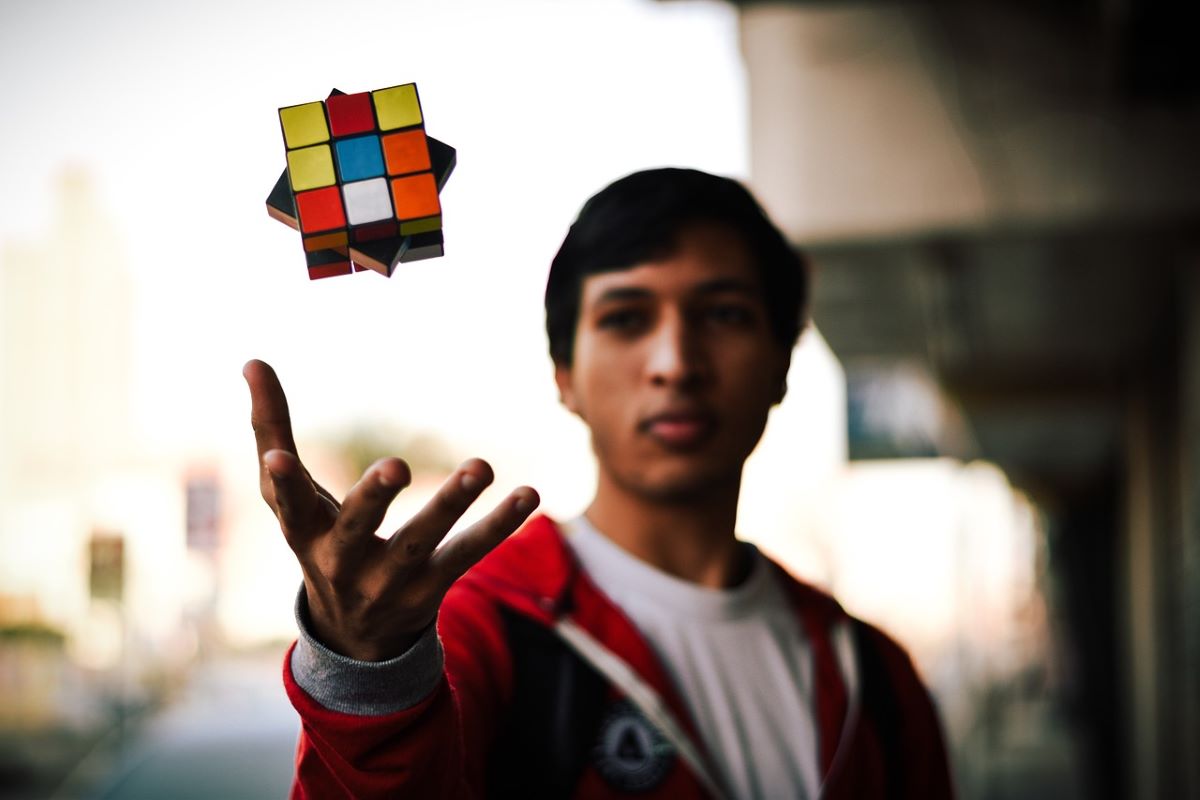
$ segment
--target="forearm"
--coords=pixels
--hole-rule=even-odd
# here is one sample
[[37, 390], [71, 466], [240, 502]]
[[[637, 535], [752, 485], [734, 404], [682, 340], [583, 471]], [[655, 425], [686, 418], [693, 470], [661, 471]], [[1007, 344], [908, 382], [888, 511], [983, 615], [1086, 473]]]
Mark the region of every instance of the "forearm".
[[410, 796], [467, 797], [458, 710], [444, 675], [442, 648], [432, 625], [404, 655], [384, 662], [358, 662], [332, 652], [313, 637], [308, 619], [304, 593], [301, 589], [296, 606], [300, 637], [288, 654], [283, 674], [288, 696], [302, 718], [302, 730], [297, 752], [293, 798], [380, 797]]

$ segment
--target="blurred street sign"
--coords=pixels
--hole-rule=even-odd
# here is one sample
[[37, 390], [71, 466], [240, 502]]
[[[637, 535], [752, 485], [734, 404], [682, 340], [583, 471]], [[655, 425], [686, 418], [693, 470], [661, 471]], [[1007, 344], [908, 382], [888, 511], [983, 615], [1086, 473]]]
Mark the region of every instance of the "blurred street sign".
[[123, 595], [124, 577], [124, 539], [120, 533], [95, 531], [89, 541], [89, 578], [90, 596], [94, 599], [121, 600]]
[[189, 549], [210, 553], [214, 552], [220, 547], [220, 486], [216, 474], [191, 474], [186, 480], [186, 542]]
[[973, 446], [959, 409], [947, 399], [934, 379], [920, 364], [866, 361], [846, 363], [845, 368], [847, 387], [847, 417], [850, 460], [948, 457], [969, 458]]

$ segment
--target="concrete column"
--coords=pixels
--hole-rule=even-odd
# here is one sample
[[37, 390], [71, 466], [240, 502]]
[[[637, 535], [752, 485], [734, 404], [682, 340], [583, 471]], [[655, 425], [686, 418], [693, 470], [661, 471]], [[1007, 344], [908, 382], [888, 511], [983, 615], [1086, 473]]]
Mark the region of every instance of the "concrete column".
[[1125, 534], [1117, 563], [1125, 565], [1119, 605], [1126, 613], [1122, 626], [1125, 663], [1125, 705], [1128, 724], [1127, 739], [1128, 781], [1126, 797], [1154, 798], [1159, 796], [1158, 754], [1159, 750], [1159, 615], [1157, 611], [1157, 565], [1154, 496], [1154, 471], [1152, 410], [1148, 387], [1142, 382], [1134, 386], [1128, 409], [1126, 433]]
[[1183, 266], [1180, 283], [1181, 340], [1180, 345], [1180, 451], [1181, 523], [1180, 584], [1177, 592], [1181, 641], [1179, 650], [1182, 660], [1177, 673], [1181, 678], [1178, 690], [1180, 753], [1193, 755], [1181, 765], [1182, 796], [1200, 799], [1200, 760], [1194, 756], [1200, 752], [1200, 252], [1194, 252]]

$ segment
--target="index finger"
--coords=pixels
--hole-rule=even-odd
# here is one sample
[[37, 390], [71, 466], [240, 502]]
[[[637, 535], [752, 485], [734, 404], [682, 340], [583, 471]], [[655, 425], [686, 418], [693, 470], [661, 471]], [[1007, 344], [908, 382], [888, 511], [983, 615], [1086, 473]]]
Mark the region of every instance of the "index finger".
[[256, 440], [260, 469], [264, 468], [263, 457], [268, 450], [279, 449], [296, 455], [297, 451], [292, 431], [286, 396], [273, 368], [263, 361], [255, 359], [246, 363], [243, 368], [243, 375], [247, 382], [251, 396], [251, 422]]

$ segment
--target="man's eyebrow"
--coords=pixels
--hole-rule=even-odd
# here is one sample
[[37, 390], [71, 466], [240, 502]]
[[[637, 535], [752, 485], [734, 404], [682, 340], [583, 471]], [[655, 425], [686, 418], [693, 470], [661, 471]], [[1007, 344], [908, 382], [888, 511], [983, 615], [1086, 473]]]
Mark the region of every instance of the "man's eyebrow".
[[730, 292], [758, 296], [762, 291], [761, 286], [756, 283], [736, 278], [722, 278], [704, 282], [693, 288], [692, 293], [703, 295]]
[[644, 299], [652, 296], [652, 292], [644, 288], [636, 287], [614, 287], [604, 291], [593, 301], [593, 305], [600, 305], [605, 303]]

